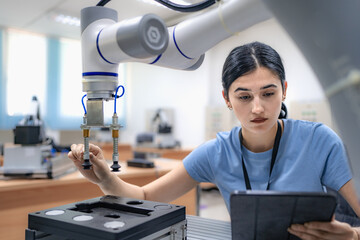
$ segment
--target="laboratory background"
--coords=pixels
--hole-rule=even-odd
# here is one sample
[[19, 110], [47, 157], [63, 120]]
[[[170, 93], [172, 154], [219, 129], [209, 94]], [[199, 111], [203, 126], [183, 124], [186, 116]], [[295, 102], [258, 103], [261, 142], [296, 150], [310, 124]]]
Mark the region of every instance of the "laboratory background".
[[[181, 71], [138, 63], [125, 63], [119, 65], [119, 83], [125, 86], [125, 94], [118, 102], [118, 109], [123, 127], [120, 131], [120, 142], [135, 143], [137, 134], [151, 130], [152, 119], [158, 109], [164, 109], [172, 127], [173, 136], [181, 142], [181, 146], [192, 148], [215, 136], [216, 132], [230, 129], [238, 123], [227, 109], [222, 96], [221, 77], [222, 66], [226, 56], [235, 47], [253, 41], [259, 41], [270, 45], [279, 52], [283, 59], [289, 85], [286, 103], [291, 118], [303, 118], [323, 122], [336, 130], [322, 89], [313, 71], [298, 48], [286, 32], [274, 18], [270, 17], [264, 21], [253, 26], [218, 44], [213, 48], [206, 52], [205, 59], [201, 67], [195, 71]], [[81, 0], [77, 1], [1, 1], [1, 16], [1, 117], [0, 121], [1, 143], [13, 141], [13, 128], [23, 117], [31, 111], [31, 97], [36, 96], [39, 102], [41, 116], [44, 120], [47, 135], [52, 137], [58, 144], [69, 144], [82, 142], [80, 126], [84, 112], [81, 101], [83, 94], [81, 84], [81, 54], [79, 13], [82, 7], [95, 5], [97, 1]], [[119, 21], [123, 18], [144, 14], [149, 11], [162, 15], [169, 19], [184, 18], [163, 7], [155, 4], [151, 1], [112, 1], [107, 6], [114, 8], [118, 11]]]
[[[0, 211], [8, 220], [0, 226], [4, 239], [17, 239], [24, 234], [18, 230], [27, 228], [27, 213], [103, 195], [101, 191], [81, 177], [66, 157], [70, 144], [84, 143], [84, 132], [82, 128], [86, 100], [82, 85], [81, 29], [80, 16], [81, 9], [95, 5], [100, 1], [88, 0], [0, 0], [0, 172], [3, 176], [0, 181]], [[229, 130], [240, 123], [227, 107], [223, 99], [221, 81], [222, 67], [226, 57], [233, 48], [250, 42], [257, 41], [270, 45], [279, 53], [283, 60], [288, 86], [285, 103], [288, 109], [288, 118], [299, 119], [324, 123], [341, 136], [326, 96], [312, 67], [294, 41], [278, 21], [265, 8], [259, 14], [262, 19], [257, 23], [243, 22], [241, 30], [207, 50], [202, 65], [194, 71], [177, 70], [143, 63], [129, 62], [120, 63], [118, 69], [119, 85], [123, 86], [123, 94], [117, 101], [118, 122], [120, 126], [118, 139], [119, 147], [120, 172], [126, 180], [143, 185], [169, 171], [191, 151], [206, 141], [215, 138], [217, 132]], [[112, 0], [105, 6], [118, 11], [118, 21], [150, 13], [158, 15], [168, 25], [173, 25], [202, 13], [182, 13], [171, 10], [153, 0]], [[188, 214], [229, 221], [229, 216], [223, 201], [215, 186], [203, 184], [175, 204], [186, 205]], [[90, 128], [89, 141], [103, 147], [106, 159], [111, 160], [113, 139], [110, 127]], [[152, 166], [133, 167], [127, 166], [125, 161], [135, 159], [155, 160], [155, 164], [160, 164], [163, 171], [152, 172]], [[53, 172], [43, 171], [43, 151], [50, 151], [49, 158], [59, 158], [58, 166], [53, 165]], [[104, 122], [110, 126], [114, 101], [104, 101]], [[180, 4], [193, 4], [200, 1], [190, 0], [176, 0]], [[41, 140], [28, 138], [29, 132], [34, 130]], [[24, 144], [38, 146], [35, 150], [22, 148]], [[14, 176], [6, 176], [6, 167]], [[9, 151], [6, 159], [6, 148], [14, 149]], [[209, 9], [217, 9], [216, 4]], [[23, 128], [30, 125], [36, 128]]]

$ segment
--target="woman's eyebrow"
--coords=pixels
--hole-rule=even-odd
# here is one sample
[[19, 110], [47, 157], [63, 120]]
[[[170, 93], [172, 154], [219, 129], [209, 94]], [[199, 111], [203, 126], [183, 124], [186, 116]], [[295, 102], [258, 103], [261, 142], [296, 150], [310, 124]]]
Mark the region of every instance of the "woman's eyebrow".
[[273, 84], [269, 84], [260, 88], [261, 90], [264, 89], [271, 88], [272, 87], [277, 88], [277, 85]]
[[[273, 84], [269, 84], [267, 85], [266, 85], [260, 88], [261, 90], [273, 87], [276, 88], [277, 88], [277, 85]], [[251, 89], [243, 88], [244, 87], [240, 87], [236, 88], [234, 92], [241, 91], [251, 91]]]
[[241, 91], [251, 91], [251, 89], [244, 88], [240, 87], [237, 88], [237, 90], [236, 88], [234, 92]]

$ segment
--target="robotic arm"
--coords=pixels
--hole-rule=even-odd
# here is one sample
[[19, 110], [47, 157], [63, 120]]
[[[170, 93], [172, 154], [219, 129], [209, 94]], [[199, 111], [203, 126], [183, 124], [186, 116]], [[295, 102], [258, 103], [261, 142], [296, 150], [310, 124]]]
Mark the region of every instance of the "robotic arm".
[[[109, 8], [97, 6], [82, 9], [81, 14], [83, 77], [83, 91], [87, 93], [87, 109], [82, 126], [85, 145], [84, 160], [85, 158], [84, 168], [89, 169], [91, 165], [89, 161], [88, 148], [89, 129], [93, 126], [104, 127], [103, 102], [117, 98], [114, 94], [117, 87], [118, 79], [118, 64], [125, 62], [140, 62], [170, 68], [185, 70], [194, 70], [201, 66], [204, 59], [204, 53], [223, 40], [238, 32], [266, 19], [271, 16], [263, 4], [257, 0], [231, 0], [222, 5], [220, 1], [218, 7], [168, 28], [160, 18], [152, 14], [142, 16], [117, 22], [117, 12]], [[115, 172], [119, 169], [117, 151], [117, 139], [119, 126], [117, 122], [116, 112], [114, 110], [112, 129], [114, 150], [113, 159], [114, 164], [112, 167]]]
[[[248, 27], [264, 20], [271, 16], [262, 3], [256, 0], [232, 0], [223, 5], [190, 19], [184, 21], [175, 26], [167, 28], [160, 18], [152, 14], [125, 20], [117, 23], [117, 12], [112, 9], [96, 6], [82, 9], [81, 16], [83, 75], [83, 91], [88, 93], [88, 100], [101, 99], [106, 100], [113, 99], [113, 94], [117, 85], [117, 78], [118, 64], [126, 62], [141, 62], [169, 68], [184, 70], [194, 70], [201, 66], [204, 57], [204, 53], [223, 40]], [[93, 125], [104, 124], [100, 122]]]

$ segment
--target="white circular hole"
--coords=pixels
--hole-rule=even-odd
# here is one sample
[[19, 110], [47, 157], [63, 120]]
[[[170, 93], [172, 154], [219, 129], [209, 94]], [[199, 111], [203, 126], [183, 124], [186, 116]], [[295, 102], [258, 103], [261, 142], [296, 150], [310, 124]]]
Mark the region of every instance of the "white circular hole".
[[75, 221], [88, 221], [93, 219], [93, 217], [88, 215], [78, 215], [80, 216], [76, 216], [72, 219]]
[[109, 221], [111, 222], [106, 222], [104, 225], [104, 227], [113, 229], [120, 228], [125, 226], [125, 223], [121, 221]]
[[63, 210], [52, 210], [48, 211], [44, 214], [46, 215], [53, 216], [57, 215], [61, 215], [65, 213], [65, 211]]

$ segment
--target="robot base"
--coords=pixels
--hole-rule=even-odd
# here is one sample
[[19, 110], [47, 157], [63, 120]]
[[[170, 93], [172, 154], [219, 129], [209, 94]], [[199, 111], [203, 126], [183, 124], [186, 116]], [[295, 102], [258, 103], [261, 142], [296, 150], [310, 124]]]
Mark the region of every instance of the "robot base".
[[69, 239], [73, 240], [77, 239], [81, 240], [114, 239], [142, 239], [146, 240], [155, 239], [186, 239], [187, 232], [187, 228], [185, 212], [185, 207], [181, 206], [157, 202], [118, 197], [116, 196], [108, 195], [101, 197], [61, 206], [28, 214], [28, 229], [26, 229], [26, 240], [33, 240], [37, 239], [48, 240], [62, 240]]

